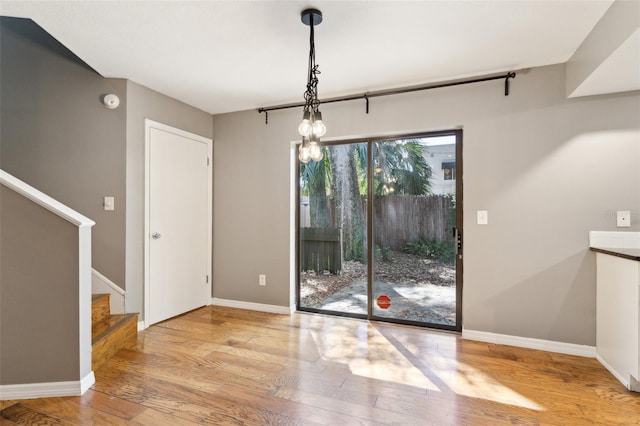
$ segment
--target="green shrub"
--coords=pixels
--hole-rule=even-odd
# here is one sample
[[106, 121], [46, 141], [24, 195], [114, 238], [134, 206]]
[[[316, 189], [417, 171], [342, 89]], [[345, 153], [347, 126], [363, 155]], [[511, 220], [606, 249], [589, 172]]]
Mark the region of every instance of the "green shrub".
[[386, 246], [382, 247], [383, 246], [376, 245], [374, 249], [375, 251], [375, 255], [376, 259], [380, 259], [384, 262], [390, 262], [392, 259], [392, 251], [390, 247]]
[[449, 242], [432, 240], [428, 241], [422, 239], [416, 242], [408, 242], [402, 249], [403, 252], [439, 261], [439, 262], [453, 264], [455, 257], [455, 247], [453, 242]]

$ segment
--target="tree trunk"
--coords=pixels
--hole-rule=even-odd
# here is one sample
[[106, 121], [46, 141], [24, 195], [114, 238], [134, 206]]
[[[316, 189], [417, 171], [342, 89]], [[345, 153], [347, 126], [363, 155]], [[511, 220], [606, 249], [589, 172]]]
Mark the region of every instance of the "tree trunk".
[[362, 200], [359, 192], [356, 167], [352, 145], [351, 144], [329, 146], [332, 175], [332, 186], [335, 202], [336, 227], [342, 227], [343, 243], [343, 254], [345, 260], [355, 260], [364, 261], [366, 257], [366, 244], [365, 219], [362, 204]]
[[330, 227], [330, 221], [327, 196], [325, 182], [325, 159], [318, 163], [314, 174], [314, 178], [310, 180], [309, 185], [310, 223], [312, 227], [325, 228]]

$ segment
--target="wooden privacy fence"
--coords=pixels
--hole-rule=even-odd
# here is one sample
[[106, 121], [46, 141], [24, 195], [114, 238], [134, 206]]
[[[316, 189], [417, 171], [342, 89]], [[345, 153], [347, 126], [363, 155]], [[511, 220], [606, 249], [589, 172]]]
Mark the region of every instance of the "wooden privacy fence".
[[300, 243], [301, 247], [300, 258], [300, 267], [302, 271], [307, 271], [312, 270], [320, 273], [324, 271], [328, 271], [334, 274], [339, 274], [342, 268], [343, 255], [342, 248], [342, 232], [341, 228], [300, 228]]
[[[455, 212], [451, 197], [439, 195], [425, 196], [401, 195], [397, 196], [380, 196], [375, 198], [373, 212], [373, 240], [375, 245], [399, 251], [409, 242], [415, 242], [419, 240], [445, 242], [453, 242], [452, 228], [455, 222]], [[342, 238], [342, 229], [337, 227], [324, 228], [300, 227], [300, 267], [303, 272], [312, 270], [318, 272], [329, 271], [335, 274], [340, 273], [343, 261]], [[329, 202], [331, 217], [335, 217], [333, 210], [333, 203]], [[366, 200], [363, 200], [363, 208], [366, 216]]]
[[453, 241], [452, 231], [455, 221], [455, 213], [453, 209], [451, 197], [438, 195], [434, 196], [401, 195], [376, 197], [374, 203], [374, 244], [383, 247], [388, 247], [394, 250], [399, 250], [409, 242], [415, 242], [421, 239], [445, 242]]

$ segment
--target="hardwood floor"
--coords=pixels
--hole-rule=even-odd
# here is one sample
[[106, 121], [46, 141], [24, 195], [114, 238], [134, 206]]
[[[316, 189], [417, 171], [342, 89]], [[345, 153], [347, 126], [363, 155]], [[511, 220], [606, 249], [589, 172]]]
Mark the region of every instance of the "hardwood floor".
[[231, 425], [341, 425], [364, 424], [428, 425], [567, 424], [640, 424], [640, 395], [628, 391], [594, 359], [584, 358], [463, 340], [457, 334], [350, 319], [306, 314], [286, 316], [218, 307], [205, 307], [153, 326], [140, 333], [136, 344], [122, 350], [95, 372], [96, 384], [81, 397], [53, 398], [0, 402], [0, 425], [28, 424], [83, 425], [191, 425], [202, 424]]

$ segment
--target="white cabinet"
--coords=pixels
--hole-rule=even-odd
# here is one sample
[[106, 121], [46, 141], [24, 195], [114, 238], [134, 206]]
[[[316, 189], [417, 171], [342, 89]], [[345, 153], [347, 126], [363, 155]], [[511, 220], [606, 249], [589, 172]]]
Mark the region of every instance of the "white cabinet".
[[640, 232], [625, 232], [591, 231], [589, 237], [591, 250], [596, 251], [597, 272], [596, 317], [597, 330], [596, 339], [597, 358], [612, 374], [630, 390], [640, 392]]
[[[596, 314], [597, 332], [596, 343], [598, 360], [621, 382], [630, 390], [640, 391], [640, 262], [636, 256], [617, 256], [614, 249], [608, 248], [613, 254], [597, 252], [597, 279]], [[629, 249], [622, 252], [629, 253]]]

